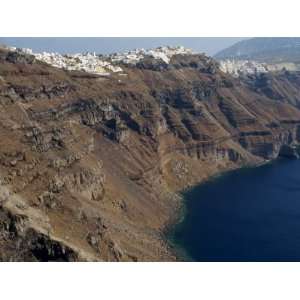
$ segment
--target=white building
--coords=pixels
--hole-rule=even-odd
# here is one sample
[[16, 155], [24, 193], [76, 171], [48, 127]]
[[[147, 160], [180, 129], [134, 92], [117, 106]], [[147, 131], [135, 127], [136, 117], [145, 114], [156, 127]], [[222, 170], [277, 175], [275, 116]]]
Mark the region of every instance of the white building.
[[35, 56], [39, 60], [58, 68], [63, 68], [69, 70], [75, 70], [84, 71], [95, 74], [104, 75], [108, 75], [112, 73], [120, 73], [124, 71], [119, 64], [135, 64], [145, 58], [150, 57], [161, 60], [168, 64], [172, 56], [178, 54], [192, 54], [193, 52], [189, 49], [180, 46], [178, 47], [161, 47], [147, 50], [143, 49], [137, 49], [130, 51], [103, 56], [96, 55], [96, 53], [83, 53], [63, 55], [58, 53], [41, 52], [43, 53], [35, 53], [30, 49], [25, 48], [21, 49], [17, 49], [12, 47], [9, 49], [13, 51], [18, 51]]

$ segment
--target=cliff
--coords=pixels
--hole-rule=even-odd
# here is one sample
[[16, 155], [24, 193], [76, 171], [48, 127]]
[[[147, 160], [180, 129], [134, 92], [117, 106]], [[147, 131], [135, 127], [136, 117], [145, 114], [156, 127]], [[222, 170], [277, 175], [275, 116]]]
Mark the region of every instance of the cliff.
[[11, 52], [2, 48], [0, 52], [0, 179], [0, 259], [18, 261], [44, 260], [81, 261], [167, 261], [177, 259], [165, 240], [162, 233], [180, 206], [180, 200], [176, 192], [202, 181], [219, 172], [244, 166], [259, 164], [283, 154], [290, 153], [298, 144], [300, 137], [300, 112], [298, 108], [300, 99], [300, 73], [272, 73], [234, 78], [220, 71], [217, 63], [212, 59], [201, 54], [173, 55], [168, 62], [148, 57], [134, 65], [122, 64], [123, 74], [112, 74], [108, 76], [98, 76], [78, 71], [65, 71], [40, 62], [30, 55]]

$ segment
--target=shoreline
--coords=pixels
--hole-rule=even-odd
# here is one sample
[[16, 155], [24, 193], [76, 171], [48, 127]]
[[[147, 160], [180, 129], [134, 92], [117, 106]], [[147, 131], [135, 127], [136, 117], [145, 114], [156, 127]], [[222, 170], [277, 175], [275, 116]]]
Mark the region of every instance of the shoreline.
[[162, 230], [162, 238], [163, 242], [167, 245], [167, 249], [169, 250], [171, 255], [174, 256], [176, 261], [181, 262], [192, 262], [193, 260], [188, 254], [183, 247], [177, 244], [173, 237], [174, 232], [179, 225], [183, 222], [186, 215], [186, 209], [187, 211], [186, 203], [185, 194], [191, 190], [198, 186], [206, 183], [212, 180], [214, 180], [231, 172], [239, 171], [243, 169], [259, 168], [265, 165], [273, 163], [276, 161], [285, 158], [277, 157], [271, 160], [266, 160], [260, 163], [248, 164], [250, 165], [237, 166], [236, 168], [224, 170], [219, 171], [205, 179], [191, 186], [186, 188], [179, 192], [175, 193], [176, 197], [178, 197], [178, 204], [174, 210], [167, 224], [165, 224]]

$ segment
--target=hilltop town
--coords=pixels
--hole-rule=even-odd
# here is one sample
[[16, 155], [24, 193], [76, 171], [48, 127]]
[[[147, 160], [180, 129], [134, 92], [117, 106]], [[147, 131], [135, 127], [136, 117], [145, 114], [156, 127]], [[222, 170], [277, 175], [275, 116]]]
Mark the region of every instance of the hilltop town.
[[172, 56], [180, 54], [182, 55], [187, 54], [193, 54], [192, 50], [186, 48], [182, 46], [172, 47], [166, 46], [148, 50], [142, 49], [137, 49], [120, 53], [116, 53], [108, 55], [102, 55], [94, 53], [90, 53], [64, 54], [66, 55], [52, 52], [46, 52], [36, 53], [31, 49], [25, 48], [7, 47], [9, 50], [32, 55], [37, 59], [55, 67], [56, 67], [68, 70], [83, 71], [94, 74], [107, 76], [113, 73], [122, 73], [124, 69], [119, 65], [134, 65], [143, 59], [148, 57], [163, 61], [164, 63], [168, 64]]
[[[58, 68], [73, 71], [82, 71], [101, 76], [109, 76], [114, 73], [124, 75], [124, 66], [134, 66], [146, 58], [150, 58], [161, 62], [165, 64], [170, 64], [171, 58], [175, 55], [187, 55], [200, 54], [182, 46], [172, 47], [166, 46], [150, 49], [137, 49], [120, 53], [116, 53], [105, 55], [87, 52], [86, 53], [66, 54], [62, 54], [54, 52], [46, 52], [36, 53], [31, 49], [27, 48], [5, 47], [8, 49], [15, 52], [22, 53], [34, 56], [38, 60]], [[218, 65], [220, 70], [235, 77], [239, 77], [240, 75], [265, 73], [273, 71], [279, 71], [284, 69], [293, 71], [297, 69], [294, 64], [270, 64], [259, 62], [252, 60], [225, 59], [223, 60], [219, 60]]]
[[220, 63], [220, 68], [222, 72], [228, 73], [235, 77], [237, 77], [242, 74], [251, 74], [262, 73], [266, 73], [270, 71], [270, 66], [264, 63], [260, 63], [255, 61], [245, 60], [233, 60], [227, 59], [225, 60], [221, 60]]

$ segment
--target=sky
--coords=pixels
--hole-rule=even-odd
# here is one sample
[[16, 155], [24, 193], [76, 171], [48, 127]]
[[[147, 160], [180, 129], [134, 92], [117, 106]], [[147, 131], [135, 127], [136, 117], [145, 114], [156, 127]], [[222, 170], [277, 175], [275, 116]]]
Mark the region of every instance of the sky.
[[119, 37], [53, 37], [19, 37], [0, 37], [0, 44], [3, 44], [23, 48], [30, 48], [35, 52], [39, 52], [43, 51], [50, 52], [66, 53], [91, 52], [95, 52], [99, 54], [105, 54], [130, 50], [137, 48], [150, 48], [167, 45], [172, 46], [181, 45], [194, 50], [197, 52], [204, 52], [209, 55], [214, 55], [219, 51], [230, 46], [235, 43], [246, 38], [238, 37], [174, 37], [170, 38], [166, 37]]

